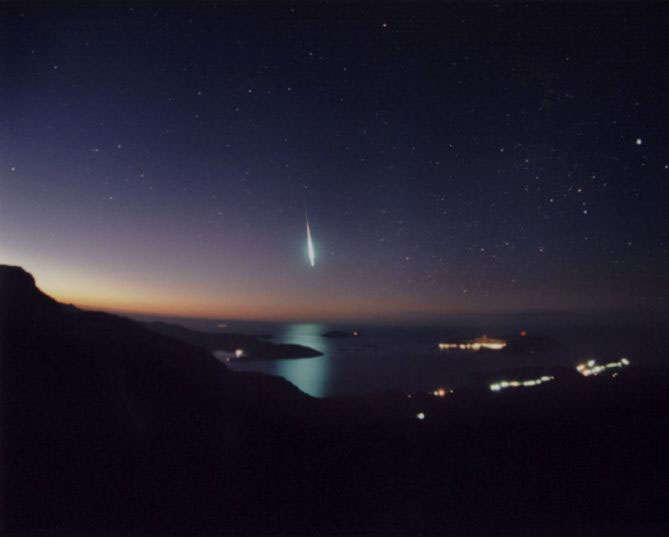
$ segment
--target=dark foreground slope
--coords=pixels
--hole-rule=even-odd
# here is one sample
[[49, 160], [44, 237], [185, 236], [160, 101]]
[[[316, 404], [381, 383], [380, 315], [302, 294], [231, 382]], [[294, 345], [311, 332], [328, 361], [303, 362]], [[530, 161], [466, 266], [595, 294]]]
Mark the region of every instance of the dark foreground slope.
[[205, 521], [226, 511], [224, 502], [233, 491], [247, 444], [271, 407], [272, 417], [280, 420], [282, 414], [307, 414], [310, 398], [282, 379], [257, 375], [234, 375], [205, 350], [150, 331], [133, 321], [113, 315], [83, 311], [55, 302], [35, 288], [32, 276], [17, 267], [0, 267], [0, 347], [2, 351], [2, 410], [4, 522], [10, 526], [45, 526], [175, 524]]
[[17, 267], [0, 267], [3, 521], [7, 529], [147, 530], [247, 534], [284, 533], [319, 534], [482, 534], [486, 532], [583, 535], [658, 534], [666, 529], [669, 474], [666, 435], [669, 379], [663, 371], [630, 370], [616, 378], [581, 379], [575, 376], [530, 390], [494, 394], [481, 390], [464, 390], [441, 399], [426, 395], [386, 394], [362, 399], [315, 400], [275, 377], [232, 373], [203, 349], [151, 331], [129, 319], [62, 306], [37, 290], [31, 276]]

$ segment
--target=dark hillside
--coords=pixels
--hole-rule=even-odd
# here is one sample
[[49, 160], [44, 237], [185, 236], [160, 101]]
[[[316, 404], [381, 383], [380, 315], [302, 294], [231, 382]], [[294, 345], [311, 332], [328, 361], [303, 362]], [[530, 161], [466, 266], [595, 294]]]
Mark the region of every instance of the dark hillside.
[[195, 533], [200, 532], [334, 534], [478, 534], [503, 531], [511, 534], [640, 535], [666, 530], [669, 483], [667, 420], [669, 374], [632, 367], [617, 377], [586, 378], [555, 370], [556, 381], [535, 388], [496, 393], [475, 386], [439, 399], [427, 394], [381, 394], [363, 398], [313, 399], [278, 377], [232, 373], [204, 349], [158, 333], [125, 318], [61, 305], [37, 290], [30, 275], [18, 267], [1, 266], [0, 271], [0, 320], [2, 419], [3, 521], [6, 529], [154, 530]]

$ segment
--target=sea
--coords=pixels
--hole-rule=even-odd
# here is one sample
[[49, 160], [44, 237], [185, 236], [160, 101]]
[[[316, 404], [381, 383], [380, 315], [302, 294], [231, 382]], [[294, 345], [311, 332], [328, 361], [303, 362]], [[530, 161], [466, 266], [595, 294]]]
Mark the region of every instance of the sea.
[[[148, 316], [132, 316], [140, 320], [158, 320], [178, 324], [195, 330], [224, 333], [241, 333], [260, 337], [274, 343], [292, 343], [307, 346], [322, 352], [322, 356], [303, 359], [232, 361], [226, 364], [233, 370], [259, 372], [283, 377], [303, 391], [315, 397], [350, 396], [392, 391], [411, 393], [434, 390], [441, 387], [454, 389], [509, 370], [560, 366], [573, 367], [582, 362], [593, 359], [601, 363], [626, 357], [633, 364], [668, 365], [666, 353], [668, 324], [648, 316], [638, 316], [631, 319], [543, 314], [508, 317], [458, 319], [431, 325], [415, 325], [340, 324], [300, 322], [286, 323]], [[553, 339], [558, 346], [545, 351], [516, 355], [504, 352], [479, 352], [459, 350], [440, 351], [437, 344], [484, 335], [491, 337], [507, 337], [521, 332]], [[331, 330], [358, 331], [358, 337], [338, 339], [322, 336]]]

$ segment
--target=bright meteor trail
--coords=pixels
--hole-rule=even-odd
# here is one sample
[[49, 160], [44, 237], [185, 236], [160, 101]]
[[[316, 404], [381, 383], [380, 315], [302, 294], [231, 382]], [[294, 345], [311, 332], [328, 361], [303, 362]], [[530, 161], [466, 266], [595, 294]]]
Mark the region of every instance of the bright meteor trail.
[[305, 211], [306, 230], [307, 238], [307, 250], [310, 263], [313, 268], [315, 265], [315, 253], [313, 245], [311, 233], [308, 218]]

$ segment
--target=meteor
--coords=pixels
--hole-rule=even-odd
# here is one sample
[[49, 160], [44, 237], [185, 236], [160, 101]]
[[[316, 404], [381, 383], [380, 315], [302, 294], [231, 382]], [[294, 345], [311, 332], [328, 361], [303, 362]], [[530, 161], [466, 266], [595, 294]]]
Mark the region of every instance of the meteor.
[[309, 261], [311, 266], [314, 267], [315, 265], [315, 253], [312, 240], [311, 232], [308, 219], [306, 212], [305, 213], [306, 228], [307, 242], [307, 249]]

